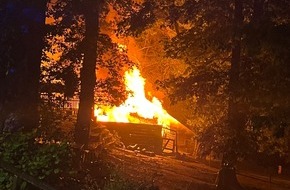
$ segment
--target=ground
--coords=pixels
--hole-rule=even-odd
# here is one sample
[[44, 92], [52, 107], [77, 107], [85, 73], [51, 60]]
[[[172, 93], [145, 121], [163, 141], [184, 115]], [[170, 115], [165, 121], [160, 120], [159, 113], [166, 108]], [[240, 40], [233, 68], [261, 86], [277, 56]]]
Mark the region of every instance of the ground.
[[[137, 152], [124, 149], [113, 149], [109, 155], [109, 160], [115, 164], [123, 177], [136, 182], [144, 186], [157, 186], [162, 190], [188, 190], [215, 189], [215, 181], [218, 173], [218, 169], [190, 158], [191, 157], [181, 157], [178, 159], [174, 156], [164, 156], [158, 155], [152, 156], [148, 156]], [[266, 190], [290, 190], [290, 180], [274, 177], [271, 184], [268, 177], [244, 171], [238, 171], [238, 180], [245, 189]]]

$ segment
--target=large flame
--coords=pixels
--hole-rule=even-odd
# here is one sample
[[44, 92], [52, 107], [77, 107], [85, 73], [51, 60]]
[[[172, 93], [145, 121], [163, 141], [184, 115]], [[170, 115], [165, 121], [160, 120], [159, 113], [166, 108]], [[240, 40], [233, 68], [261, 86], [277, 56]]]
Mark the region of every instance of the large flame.
[[151, 101], [146, 98], [144, 86], [145, 86], [145, 79], [141, 76], [140, 71], [136, 68], [138, 67], [134, 67], [130, 70], [126, 71], [124, 76], [126, 88], [128, 92], [128, 97], [124, 103], [117, 107], [96, 106], [94, 113], [98, 121], [111, 122], [140, 123], [144, 123], [144, 121], [141, 121], [140, 118], [157, 121], [155, 124], [161, 125], [168, 128], [170, 127], [170, 123], [177, 123], [177, 120], [168, 114], [166, 110], [164, 110], [160, 101], [154, 96]]

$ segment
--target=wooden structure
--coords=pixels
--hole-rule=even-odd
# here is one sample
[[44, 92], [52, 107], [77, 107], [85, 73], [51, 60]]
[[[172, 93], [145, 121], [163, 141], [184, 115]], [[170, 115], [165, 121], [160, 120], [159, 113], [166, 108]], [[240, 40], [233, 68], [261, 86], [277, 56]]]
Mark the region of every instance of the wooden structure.
[[162, 146], [163, 142], [162, 135], [162, 126], [158, 125], [139, 124], [133, 123], [127, 123], [107, 122], [97, 122], [101, 125], [102, 125], [106, 126], [110, 131], [116, 131], [120, 137], [123, 143], [127, 146], [131, 145], [135, 145], [137, 144], [140, 148], [144, 148], [147, 150], [152, 151], [156, 153], [162, 153]]
[[167, 128], [163, 128], [164, 136], [163, 134], [162, 140], [163, 138], [162, 151], [164, 153], [176, 153], [178, 152], [177, 141], [177, 132], [174, 130]]

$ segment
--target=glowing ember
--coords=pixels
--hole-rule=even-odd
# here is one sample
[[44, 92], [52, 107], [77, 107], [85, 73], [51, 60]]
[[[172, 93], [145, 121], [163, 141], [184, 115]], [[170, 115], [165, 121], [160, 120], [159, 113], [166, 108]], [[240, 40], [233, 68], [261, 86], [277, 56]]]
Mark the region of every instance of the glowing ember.
[[156, 123], [165, 127], [169, 128], [171, 123], [177, 123], [177, 120], [171, 116], [164, 110], [160, 101], [154, 96], [151, 101], [146, 98], [145, 93], [144, 87], [145, 83], [145, 79], [140, 75], [140, 71], [134, 66], [133, 69], [125, 72], [125, 80], [126, 90], [129, 92], [128, 97], [125, 102], [118, 107], [96, 106], [94, 113], [98, 121], [110, 122], [114, 122], [147, 123], [139, 120], [142, 118], [152, 120], [156, 120]]

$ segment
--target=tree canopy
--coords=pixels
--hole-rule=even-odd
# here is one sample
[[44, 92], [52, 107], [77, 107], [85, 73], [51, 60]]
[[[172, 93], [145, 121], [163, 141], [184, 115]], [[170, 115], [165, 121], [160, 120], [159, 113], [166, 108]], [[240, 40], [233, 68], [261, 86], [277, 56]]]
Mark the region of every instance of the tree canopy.
[[[256, 126], [254, 118], [266, 118], [289, 124], [287, 117], [289, 102], [289, 69], [288, 65], [289, 45], [288, 41], [289, 13], [283, 8], [290, 3], [282, 0], [281, 4], [274, 1], [210, 1], [153, 1], [147, 0], [139, 2], [133, 1], [126, 6], [126, 12], [119, 23], [119, 33], [125, 35], [141, 36], [152, 27], [158, 23], [160, 28], [174, 31], [170, 37], [162, 38], [163, 47], [167, 58], [182, 60], [188, 65], [180, 75], [157, 81], [158, 86], [165, 89], [173, 103], [186, 100], [190, 102], [191, 118], [189, 122], [193, 130], [201, 131], [200, 138], [209, 135], [208, 131], [219, 125], [220, 130], [226, 129], [224, 124], [229, 122], [229, 99], [233, 103], [232, 107], [236, 113], [234, 120], [229, 129], [230, 133], [223, 131], [219, 139], [217, 134], [212, 133], [213, 144], [209, 148], [218, 144], [222, 147], [227, 141], [224, 135], [235, 136], [232, 129], [234, 123], [239, 123], [239, 119], [243, 120], [240, 127], [245, 137], [249, 136], [247, 129], [249, 122]], [[137, 18], [143, 18], [149, 21], [145, 23], [137, 23], [133, 21]], [[277, 122], [275, 128], [279, 128], [281, 123]], [[249, 148], [253, 142], [249, 138]], [[274, 126], [267, 125], [266, 129]], [[243, 154], [250, 150], [245, 149]], [[236, 12], [239, 5], [239, 13]]]

